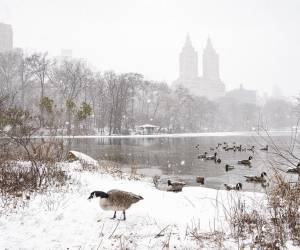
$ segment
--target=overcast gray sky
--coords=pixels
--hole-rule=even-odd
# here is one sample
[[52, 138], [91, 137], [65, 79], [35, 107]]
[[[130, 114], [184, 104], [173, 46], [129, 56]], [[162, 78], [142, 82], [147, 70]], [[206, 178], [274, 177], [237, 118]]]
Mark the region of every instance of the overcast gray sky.
[[300, 90], [300, 0], [180, 0], [43, 0], [0, 0], [0, 22], [13, 24], [14, 36], [14, 46], [35, 49], [39, 51], [48, 51], [52, 55], [58, 55], [61, 49], [73, 49], [73, 56], [87, 58], [98, 70], [114, 70], [118, 72], [138, 72], [144, 74], [149, 79], [166, 81], [170, 83], [178, 77], [178, 57], [187, 33], [190, 34], [193, 44], [199, 54], [200, 72], [202, 67], [201, 62], [202, 51], [208, 35], [211, 37], [213, 44], [220, 56], [220, 74], [228, 89], [237, 88], [241, 82], [248, 88], [271, 92], [274, 85], [278, 85], [286, 95], [296, 95]]

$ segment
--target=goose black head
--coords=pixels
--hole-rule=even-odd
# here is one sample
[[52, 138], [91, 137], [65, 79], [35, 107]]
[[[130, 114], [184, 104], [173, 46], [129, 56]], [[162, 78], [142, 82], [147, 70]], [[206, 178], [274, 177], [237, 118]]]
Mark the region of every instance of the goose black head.
[[97, 197], [104, 198], [108, 198], [108, 194], [104, 192], [100, 191], [93, 191], [90, 195], [88, 199], [96, 198]]
[[241, 183], [237, 183], [236, 186], [237, 191], [238, 190], [242, 190], [242, 184]]
[[168, 185], [168, 186], [172, 185], [171, 181], [169, 180], [167, 181]]
[[217, 152], [216, 153], [215, 151], [214, 156], [217, 156]]
[[300, 161], [297, 165], [297, 167], [300, 167]]
[[261, 177], [267, 176], [266, 172], [262, 172], [261, 175]]
[[248, 159], [251, 160], [252, 160], [253, 157], [251, 156], [250, 155]]

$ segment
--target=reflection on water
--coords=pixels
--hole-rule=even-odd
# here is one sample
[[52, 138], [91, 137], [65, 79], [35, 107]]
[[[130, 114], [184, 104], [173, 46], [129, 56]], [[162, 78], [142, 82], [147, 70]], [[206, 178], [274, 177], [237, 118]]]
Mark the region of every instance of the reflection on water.
[[[224, 183], [232, 183], [243, 182], [243, 190], [252, 190], [259, 191], [263, 188], [258, 184], [248, 183], [244, 181], [244, 175], [259, 175], [262, 171], [271, 172], [268, 166], [268, 161], [273, 154], [260, 151], [253, 154], [251, 151], [243, 152], [236, 152], [230, 151], [226, 152], [222, 149], [216, 150], [218, 156], [222, 161], [219, 165], [212, 161], [204, 161], [197, 158], [198, 154], [207, 151], [209, 155], [214, 153], [209, 147], [214, 147], [219, 143], [227, 142], [229, 143], [236, 142], [237, 145], [241, 144], [247, 147], [254, 145], [261, 148], [260, 137], [249, 136], [213, 136], [191, 137], [183, 137], [175, 138], [171, 137], [153, 138], [79, 138], [67, 139], [70, 149], [81, 151], [97, 159], [104, 160], [108, 160], [124, 164], [124, 170], [129, 172], [129, 167], [134, 164], [138, 166], [138, 173], [142, 173], [148, 176], [160, 175], [165, 182], [167, 178], [179, 179], [183, 180], [190, 185], [197, 185], [195, 180], [196, 176], [205, 176], [205, 186], [218, 189], [223, 188]], [[241, 165], [237, 165], [237, 160], [247, 159], [251, 155], [255, 156], [251, 168]], [[283, 145], [288, 143], [288, 136], [275, 136], [276, 144]], [[236, 166], [232, 171], [225, 172], [225, 163]], [[200, 145], [199, 150], [194, 147], [198, 144]]]

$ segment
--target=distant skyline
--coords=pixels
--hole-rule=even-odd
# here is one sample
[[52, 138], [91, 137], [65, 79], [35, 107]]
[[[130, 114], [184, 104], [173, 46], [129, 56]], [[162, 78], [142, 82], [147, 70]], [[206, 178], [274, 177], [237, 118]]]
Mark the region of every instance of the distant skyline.
[[[86, 58], [90, 62], [99, 70], [114, 70], [118, 72], [136, 72], [144, 74], [147, 79], [165, 81], [170, 84], [179, 76], [179, 55], [187, 34], [191, 37], [192, 42], [200, 58], [208, 36], [211, 38], [213, 45], [220, 57], [220, 76], [226, 85], [227, 90], [239, 88], [240, 84], [249, 89], [256, 89], [262, 92], [267, 91], [270, 95], [275, 85], [282, 89], [285, 95], [297, 96], [300, 91], [299, 61], [300, 57], [300, 34], [299, 30], [300, 16], [300, 0], [229, 0], [225, 1], [213, 0], [166, 0], [162, 1], [150, 0], [112, 0], [108, 1], [100, 0], [0, 0], [0, 22], [12, 24], [14, 33], [14, 46], [41, 51], [48, 51], [51, 56], [59, 55], [62, 49], [71, 49], [74, 57]], [[198, 73], [202, 74], [202, 65], [200, 64]]]

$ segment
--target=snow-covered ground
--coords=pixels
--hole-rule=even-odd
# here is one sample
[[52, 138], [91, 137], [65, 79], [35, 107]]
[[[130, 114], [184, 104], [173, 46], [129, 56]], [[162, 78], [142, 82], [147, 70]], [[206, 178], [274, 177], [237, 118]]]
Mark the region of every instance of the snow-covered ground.
[[[201, 187], [184, 187], [183, 192], [177, 193], [166, 192], [156, 189], [149, 179], [131, 180], [127, 178], [114, 177], [108, 174], [98, 172], [80, 171], [81, 167], [80, 160], [72, 163], [64, 163], [64, 167], [72, 174], [72, 181], [67, 189], [50, 191], [45, 194], [39, 194], [25, 202], [25, 206], [12, 213], [0, 216], [0, 249], [162, 249], [168, 242], [171, 249], [194, 249], [198, 247], [197, 241], [193, 240], [189, 232], [195, 227], [200, 232], [210, 232], [218, 230], [228, 234], [229, 228], [226, 217], [235, 203], [239, 199], [252, 206], [259, 206], [266, 196], [260, 193], [254, 193], [218, 190]], [[117, 220], [110, 220], [114, 212], [104, 211], [99, 207], [99, 199], [88, 200], [89, 194], [94, 190], [107, 191], [111, 189], [119, 189], [132, 192], [141, 196], [145, 199], [133, 205], [126, 211], [127, 221], [118, 220], [123, 216], [117, 213]], [[230, 249], [236, 249], [237, 245], [234, 241], [227, 239], [224, 246]], [[214, 249], [213, 243], [206, 245], [206, 249]]]

